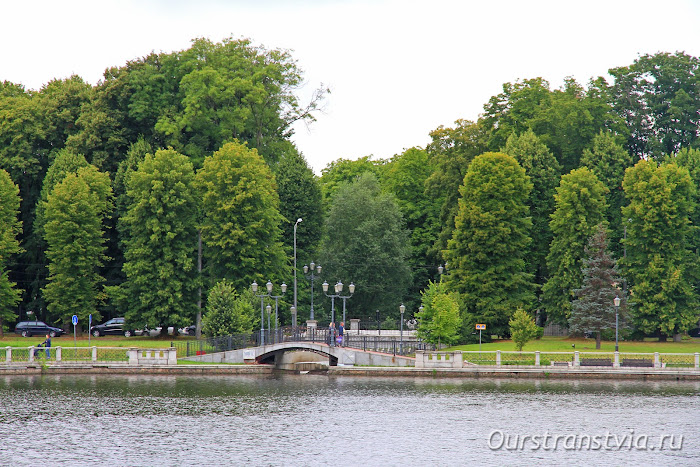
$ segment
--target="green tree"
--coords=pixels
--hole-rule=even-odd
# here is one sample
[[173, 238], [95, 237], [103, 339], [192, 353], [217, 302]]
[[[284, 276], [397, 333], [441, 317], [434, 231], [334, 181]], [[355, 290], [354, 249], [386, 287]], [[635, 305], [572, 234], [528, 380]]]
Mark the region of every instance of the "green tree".
[[444, 260], [443, 253], [453, 233], [460, 195], [460, 189], [469, 165], [474, 158], [486, 151], [486, 133], [485, 128], [482, 124], [464, 120], [456, 120], [454, 128], [439, 127], [430, 133], [431, 140], [426, 149], [430, 158], [430, 162], [434, 169], [425, 182], [425, 194], [433, 203], [433, 210], [439, 212], [439, 222], [437, 226], [441, 229], [435, 242], [428, 254], [435, 264], [439, 264]]
[[157, 151], [155, 155], [147, 154], [136, 170], [127, 178], [127, 196], [130, 202], [128, 210], [120, 221], [128, 235], [123, 239], [125, 260], [124, 267], [126, 281], [120, 288], [110, 290], [119, 303], [130, 326], [134, 328], [179, 327], [191, 324], [196, 314], [195, 293], [197, 282], [195, 259], [197, 240], [197, 196], [193, 188], [194, 176], [193, 166], [187, 157], [170, 149]]
[[502, 93], [491, 98], [484, 107], [485, 111], [482, 122], [489, 130], [489, 149], [496, 150], [502, 148], [512, 133], [519, 135], [531, 129], [552, 152], [559, 162], [565, 173], [579, 166], [579, 161], [584, 149], [589, 147], [594, 136], [604, 129], [613, 129], [617, 131], [624, 131], [624, 126], [608, 102], [608, 89], [603, 79], [590, 82], [587, 90], [572, 78], [566, 78], [562, 89], [551, 91], [549, 83], [541, 77], [514, 83], [504, 83]]
[[600, 132], [593, 140], [592, 147], [584, 151], [581, 161], [582, 166], [588, 167], [608, 190], [606, 197], [607, 210], [606, 217], [610, 234], [610, 243], [617, 255], [622, 256], [622, 240], [624, 236], [624, 229], [625, 223], [622, 218], [621, 210], [626, 202], [622, 186], [625, 170], [634, 164], [632, 156], [616, 141], [620, 138], [610, 133]]
[[532, 317], [525, 311], [521, 308], [518, 308], [509, 322], [510, 332], [517, 351], [522, 351], [524, 345], [531, 340], [537, 337], [539, 330]]
[[3, 325], [9, 321], [14, 320], [17, 316], [14, 309], [20, 299], [19, 295], [20, 291], [15, 288], [17, 284], [10, 280], [8, 269], [14, 256], [21, 252], [20, 245], [18, 239], [21, 229], [21, 223], [19, 219], [19, 208], [20, 204], [19, 193], [19, 188], [15, 185], [7, 171], [0, 169], [0, 337], [3, 337]]
[[700, 59], [681, 52], [673, 54], [663, 52], [652, 55], [647, 54], [637, 58], [631, 66], [613, 68], [608, 71], [614, 77], [614, 84], [611, 88], [612, 100], [615, 110], [624, 120], [629, 131], [628, 150], [639, 157], [650, 157], [660, 160], [667, 154], [676, 153], [682, 147], [697, 147], [700, 133], [700, 116], [697, 111], [700, 106]]
[[222, 280], [214, 285], [209, 291], [205, 313], [202, 319], [202, 329], [207, 336], [213, 337], [252, 332], [255, 324], [259, 322], [256, 312], [251, 302], [251, 297], [238, 295], [232, 283]]
[[439, 348], [441, 344], [451, 345], [458, 342], [462, 320], [460, 316], [458, 300], [456, 294], [448, 292], [445, 282], [430, 282], [427, 288], [421, 292], [421, 302], [422, 310], [415, 315], [418, 321], [417, 331], [418, 337], [429, 343], [436, 344]]
[[366, 172], [353, 183], [342, 186], [334, 197], [325, 224], [325, 232], [321, 243], [320, 262], [323, 266], [323, 276], [332, 286], [337, 281], [354, 282], [357, 288], [352, 298], [346, 302], [354, 317], [369, 320], [377, 309], [384, 316], [398, 317], [398, 304], [402, 303], [411, 280], [411, 272], [407, 261], [410, 253], [409, 236], [394, 198], [390, 194], [382, 193], [375, 175]]
[[587, 167], [581, 167], [562, 177], [555, 198], [556, 207], [550, 224], [553, 234], [553, 238], [547, 260], [550, 276], [543, 288], [543, 305], [547, 314], [547, 320], [565, 325], [571, 313], [571, 302], [574, 297], [574, 290], [580, 287], [583, 279], [581, 270], [585, 247], [599, 224], [604, 223], [606, 210], [605, 197], [607, 189]]
[[269, 167], [255, 150], [236, 142], [225, 144], [221, 149], [205, 159], [203, 167], [197, 172], [196, 187], [201, 196], [203, 208], [202, 237], [205, 247], [206, 269], [212, 282], [226, 277], [239, 291], [248, 288], [255, 278], [276, 281], [288, 278], [288, 260], [281, 241], [281, 224], [283, 219], [279, 211], [279, 201], [275, 179]]
[[626, 171], [623, 186], [630, 204], [623, 209], [623, 216], [629, 219], [627, 242], [627, 255], [623, 260], [624, 271], [629, 280], [631, 314], [636, 330], [647, 334], [659, 332], [664, 337], [673, 335], [677, 338], [698, 321], [697, 295], [692, 286], [692, 280], [696, 275], [698, 257], [689, 250], [691, 230], [689, 218], [693, 208], [692, 201], [696, 192], [687, 169], [670, 164], [657, 167], [655, 162], [643, 160]]
[[334, 196], [342, 185], [355, 182], [362, 175], [367, 172], [374, 174], [378, 180], [381, 180], [384, 166], [388, 162], [382, 159], [376, 160], [372, 160], [372, 156], [365, 156], [354, 160], [342, 159], [338, 159], [330, 163], [322, 170], [322, 174], [320, 180], [324, 210], [327, 211]]
[[432, 168], [427, 151], [412, 147], [401, 154], [394, 156], [386, 167], [382, 181], [382, 187], [387, 191], [395, 195], [397, 204], [406, 223], [406, 227], [410, 233], [411, 254], [409, 258], [410, 265], [413, 271], [413, 282], [408, 294], [405, 304], [410, 309], [417, 309], [417, 299], [419, 292], [425, 288], [433, 275], [433, 268], [426, 266], [438, 264], [437, 258], [432, 255], [431, 251], [440, 231], [439, 214], [439, 206], [425, 193], [425, 182], [432, 172]]
[[297, 256], [301, 261], [312, 260], [310, 256], [320, 241], [323, 218], [320, 184], [304, 157], [296, 151], [291, 151], [282, 156], [275, 169], [275, 174], [280, 202], [280, 212], [285, 219], [282, 225], [282, 237], [285, 241], [288, 252], [293, 250], [294, 226], [298, 218], [304, 219], [297, 227]]
[[68, 174], [50, 193], [44, 207], [45, 217], [44, 234], [47, 246], [46, 255], [49, 262], [49, 280], [44, 290], [51, 322], [61, 322], [67, 329], [72, 315], [77, 315], [82, 322], [87, 322], [89, 314], [93, 314], [97, 320], [101, 318], [96, 306], [105, 298], [100, 285], [104, 281], [99, 271], [106, 258], [103, 231], [103, 222], [113, 209], [111, 184], [108, 174], [101, 173], [93, 166], [80, 168], [76, 174]]
[[622, 310], [626, 310], [625, 301], [622, 292], [618, 289], [619, 281], [616, 262], [608, 252], [607, 232], [601, 224], [585, 248], [586, 257], [583, 262], [583, 283], [582, 287], [574, 291], [577, 298], [572, 302], [572, 310], [568, 322], [570, 331], [579, 334], [590, 332], [596, 332], [596, 349], [601, 349], [601, 335], [603, 330], [614, 328], [616, 313], [613, 300], [618, 296], [622, 300], [623, 306]]
[[531, 233], [532, 241], [526, 259], [528, 266], [527, 270], [533, 275], [535, 283], [541, 288], [547, 276], [546, 259], [547, 252], [552, 239], [552, 234], [549, 224], [554, 208], [554, 194], [560, 179], [561, 167], [550, 151], [537, 137], [532, 130], [528, 130], [519, 136], [511, 135], [506, 142], [504, 153], [513, 157], [526, 172], [533, 184], [533, 188], [527, 201], [533, 225]]
[[530, 242], [529, 232], [532, 225], [526, 202], [533, 186], [525, 172], [513, 157], [500, 153], [486, 153], [475, 158], [470, 165], [460, 191], [459, 212], [455, 220], [455, 229], [445, 254], [450, 266], [449, 284], [463, 299], [465, 310], [464, 329], [472, 329], [475, 323], [485, 323], [493, 334], [508, 335], [508, 322], [514, 309], [531, 304], [533, 300], [533, 285], [531, 275], [526, 272], [524, 257]]

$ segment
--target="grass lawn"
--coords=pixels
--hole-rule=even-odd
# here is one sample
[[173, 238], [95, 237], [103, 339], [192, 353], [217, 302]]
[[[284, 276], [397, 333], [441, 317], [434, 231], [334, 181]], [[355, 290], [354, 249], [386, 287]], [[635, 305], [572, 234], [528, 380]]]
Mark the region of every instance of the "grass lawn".
[[[659, 342], [655, 339], [650, 339], [643, 341], [619, 341], [619, 352], [642, 353], [691, 353], [700, 352], [700, 339], [693, 339], [685, 340], [679, 343], [669, 342]], [[570, 351], [592, 352], [596, 351], [595, 339], [556, 337], [543, 337], [542, 339], [530, 341], [524, 346], [523, 351], [559, 352]], [[486, 351], [500, 350], [505, 351], [515, 351], [515, 343], [510, 340], [498, 340], [490, 343], [482, 343], [481, 350]], [[479, 343], [451, 347], [449, 350], [479, 351]], [[600, 351], [607, 352], [614, 352], [615, 341], [602, 341]]]
[[[90, 346], [105, 347], [122, 347], [127, 348], [131, 347], [146, 348], [169, 348], [172, 342], [189, 340], [193, 339], [192, 337], [176, 336], [169, 336], [166, 338], [161, 338], [134, 336], [127, 338], [123, 336], [104, 336], [96, 338], [92, 336], [89, 340], [87, 335], [80, 337], [74, 342], [73, 336], [67, 334], [60, 337], [52, 338], [52, 347], [86, 347]], [[42, 336], [36, 336], [25, 338], [15, 334], [6, 333], [4, 337], [0, 339], [0, 349], [7, 346], [14, 347], [27, 347], [40, 344], [46, 339]]]

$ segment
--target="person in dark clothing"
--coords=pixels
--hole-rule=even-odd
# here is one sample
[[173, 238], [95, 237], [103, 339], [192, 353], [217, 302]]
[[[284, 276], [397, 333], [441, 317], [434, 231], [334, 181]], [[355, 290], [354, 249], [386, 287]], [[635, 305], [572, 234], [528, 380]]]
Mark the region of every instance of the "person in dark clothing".
[[345, 345], [344, 338], [344, 322], [341, 322], [339, 327], [338, 328], [338, 341], [339, 345], [343, 346]]
[[46, 349], [46, 358], [49, 359], [50, 357], [51, 337], [47, 333], [45, 341], [40, 345], [44, 346]]

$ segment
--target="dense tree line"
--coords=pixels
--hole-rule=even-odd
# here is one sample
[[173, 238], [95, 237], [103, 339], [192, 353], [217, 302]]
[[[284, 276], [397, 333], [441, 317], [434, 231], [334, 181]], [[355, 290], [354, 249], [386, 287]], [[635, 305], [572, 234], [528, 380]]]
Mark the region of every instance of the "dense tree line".
[[[400, 304], [423, 321], [423, 333], [446, 342], [471, 338], [474, 323], [487, 323], [489, 334], [508, 335], [513, 315], [519, 308], [537, 317], [537, 323], [556, 322], [584, 332], [580, 311], [597, 314], [581, 291], [589, 288], [593, 235], [605, 235], [605, 249], [618, 264], [604, 295], [622, 295], [631, 330], [640, 333], [676, 336], [697, 324], [700, 238], [700, 122], [700, 61], [681, 52], [645, 55], [583, 85], [568, 77], [558, 90], [541, 77], [504, 84], [502, 92], [488, 100], [478, 121], [458, 120], [454, 126], [434, 129], [426, 148], [412, 148], [383, 161], [367, 156], [333, 161], [317, 178], [290, 139], [292, 122], [311, 119], [325, 92], [321, 86], [309, 103], [300, 103], [294, 93], [304, 76], [288, 51], [261, 48], [248, 40], [227, 39], [219, 43], [197, 38], [187, 50], [151, 54], [105, 71], [104, 80], [92, 87], [77, 76], [50, 82], [37, 91], [7, 81], [0, 84], [0, 318], [6, 329], [31, 311], [48, 322], [65, 324], [71, 315], [102, 317], [125, 315], [132, 326], [186, 326], [203, 315], [209, 333], [259, 327], [256, 299], [247, 291], [253, 281], [291, 284], [295, 232], [298, 263], [298, 318], [308, 317], [310, 294], [315, 293], [316, 319], [330, 319], [330, 302], [320, 291], [320, 282], [356, 284], [356, 292], [347, 303], [349, 316], [373, 321], [378, 310], [383, 318], [398, 319]], [[324, 266], [314, 291], [300, 269], [312, 260]], [[289, 292], [280, 299], [280, 324], [291, 323]], [[594, 323], [609, 323], [603, 315]]]

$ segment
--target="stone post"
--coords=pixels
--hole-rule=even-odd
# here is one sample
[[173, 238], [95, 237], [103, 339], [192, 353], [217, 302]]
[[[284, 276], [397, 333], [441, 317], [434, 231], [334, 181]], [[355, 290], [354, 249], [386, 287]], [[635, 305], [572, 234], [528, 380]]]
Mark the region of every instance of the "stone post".
[[501, 352], [502, 351], [498, 350], [496, 352], [496, 365], [499, 366], [501, 365]]
[[59, 362], [62, 360], [62, 348], [63, 347], [59, 346], [57, 347], [56, 348], [56, 361]]
[[[6, 362], [9, 363], [12, 361], [12, 348], [9, 346], [7, 346], [6, 349]], [[697, 353], [696, 355], [696, 363], [697, 361]], [[696, 366], [697, 368], [697, 365]]]
[[617, 351], [615, 352], [614, 353], [614, 360], [613, 367], [618, 368], [620, 367], [619, 352]]
[[694, 366], [695, 370], [699, 370], [700, 368], [700, 353], [696, 352], [695, 355], [695, 359]]
[[575, 351], [574, 354], [574, 367], [578, 367], [580, 366], [579, 351]]
[[654, 355], [654, 368], [661, 368], [660, 356], [658, 352], [655, 352]]
[[416, 350], [416, 354], [415, 365], [416, 368], [424, 368], [424, 355], [425, 355], [423, 350]]
[[350, 330], [359, 332], [360, 328], [360, 319], [350, 319]]
[[92, 348], [92, 361], [95, 362], [97, 361], [97, 348], [98, 347], [94, 346]]
[[540, 366], [540, 351], [535, 351], [535, 364], [536, 366]]
[[453, 352], [453, 358], [454, 356], [452, 367], [455, 368], [462, 368], [463, 366], [463, 355], [462, 351], [457, 351]]
[[29, 349], [28, 363], [29, 362], [33, 362], [34, 360], [34, 346], [30, 346]]
[[127, 352], [128, 356], [128, 361], [129, 365], [138, 365], [138, 348], [129, 348]]
[[177, 365], [177, 352], [176, 348], [172, 347], [168, 349], [168, 353], [167, 364], [170, 365]]

